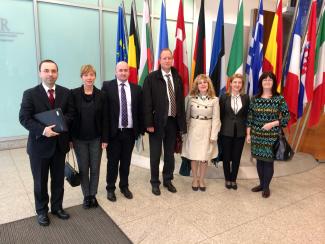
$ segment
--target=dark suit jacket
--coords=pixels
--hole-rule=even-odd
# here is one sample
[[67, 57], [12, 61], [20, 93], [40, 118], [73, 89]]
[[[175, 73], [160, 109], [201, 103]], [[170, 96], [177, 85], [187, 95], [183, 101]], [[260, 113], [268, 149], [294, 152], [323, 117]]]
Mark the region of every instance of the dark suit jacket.
[[[103, 81], [102, 91], [104, 91], [107, 99], [108, 126], [108, 138], [111, 139], [115, 137], [118, 131], [119, 126], [120, 104], [119, 97], [118, 84], [116, 79], [109, 81]], [[142, 109], [142, 94], [141, 87], [135, 84], [129, 83], [131, 92], [131, 100], [133, 127], [136, 139], [140, 133], [143, 133], [143, 124], [142, 120], [143, 116]]]
[[[169, 104], [167, 92], [166, 83], [162, 75], [161, 69], [160, 69], [149, 74], [146, 78], [143, 85], [143, 97], [144, 119], [144, 124], [145, 128], [154, 126], [156, 132], [162, 134], [163, 128], [166, 126], [168, 117], [168, 110]], [[171, 71], [173, 77], [174, 89], [176, 97], [176, 118], [179, 131], [185, 133], [187, 128], [186, 127], [185, 110], [183, 92], [183, 87], [181, 78], [178, 74], [176, 69], [172, 67]]]
[[246, 127], [247, 119], [249, 104], [250, 100], [248, 95], [244, 94], [240, 95], [242, 104], [242, 108], [239, 110], [237, 114], [234, 113], [231, 107], [231, 96], [226, 94], [225, 94], [220, 97], [219, 103], [220, 105], [220, 112], [221, 126], [220, 133], [225, 136], [233, 137], [234, 135], [234, 129], [236, 125], [236, 129], [237, 137], [244, 137], [246, 134]]
[[[97, 131], [101, 133], [101, 141], [107, 143], [108, 141], [108, 121], [107, 106], [107, 102], [105, 94], [95, 87], [93, 89], [94, 96], [95, 110], [95, 123]], [[84, 91], [83, 90], [83, 86], [74, 89], [70, 92], [72, 93], [72, 98], [74, 109], [74, 117], [71, 130], [71, 134], [73, 138], [78, 138], [80, 131], [81, 112], [83, 95]]]
[[[42, 135], [45, 126], [33, 118], [34, 114], [46, 111], [51, 109], [47, 93], [41, 84], [25, 91], [23, 95], [19, 116], [20, 123], [29, 131], [29, 135], [27, 145], [27, 153], [32, 156], [33, 155], [43, 158], [48, 158], [53, 155], [57, 147], [64, 154], [69, 151], [69, 137], [68, 133], [62, 133], [58, 136], [48, 138]], [[61, 108], [68, 125], [72, 122], [72, 111], [70, 91], [62, 86], [56, 85], [55, 96], [55, 108]]]

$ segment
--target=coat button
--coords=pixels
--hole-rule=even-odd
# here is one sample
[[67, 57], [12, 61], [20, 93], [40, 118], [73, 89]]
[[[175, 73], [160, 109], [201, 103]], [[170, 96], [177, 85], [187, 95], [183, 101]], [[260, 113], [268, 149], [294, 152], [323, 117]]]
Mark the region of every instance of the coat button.
[[205, 106], [206, 109], [209, 107]]
[[201, 106], [197, 105], [197, 109], [198, 108]]

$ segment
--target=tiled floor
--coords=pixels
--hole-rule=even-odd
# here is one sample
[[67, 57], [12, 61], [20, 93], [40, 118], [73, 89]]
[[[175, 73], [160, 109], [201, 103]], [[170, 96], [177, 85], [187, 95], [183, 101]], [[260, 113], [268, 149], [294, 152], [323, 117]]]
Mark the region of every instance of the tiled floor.
[[[206, 244], [217, 243], [325, 243], [325, 164], [321, 164], [314, 168], [303, 173], [273, 179], [271, 186], [272, 196], [268, 199], [263, 199], [259, 193], [252, 193], [249, 189], [257, 184], [257, 179], [238, 181], [239, 187], [237, 191], [225, 189], [223, 179], [207, 179], [207, 192], [193, 192], [191, 188], [191, 178], [175, 175], [174, 182], [178, 192], [173, 194], [162, 188], [162, 195], [158, 197], [152, 194], [149, 179], [150, 175], [148, 169], [132, 165], [130, 175], [130, 188], [134, 195], [134, 200], [125, 199], [117, 190], [117, 202], [113, 203], [106, 200], [105, 182], [106, 166], [104, 153], [102, 163], [98, 199], [102, 207], [113, 219], [134, 243], [202, 243]], [[28, 217], [34, 215], [33, 183], [28, 158], [24, 149], [0, 151], [0, 224]], [[64, 208], [82, 203], [82, 195], [79, 187], [73, 188], [66, 183], [65, 187]], [[133, 163], [136, 164], [143, 157], [134, 155]], [[143, 160], [145, 165], [148, 160]]]

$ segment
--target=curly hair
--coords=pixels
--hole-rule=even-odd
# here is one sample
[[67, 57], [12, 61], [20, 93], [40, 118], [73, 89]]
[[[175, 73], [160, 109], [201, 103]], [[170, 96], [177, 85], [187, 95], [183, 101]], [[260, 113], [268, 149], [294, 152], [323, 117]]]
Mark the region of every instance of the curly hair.
[[198, 83], [203, 80], [207, 81], [208, 83], [208, 89], [207, 93], [209, 97], [215, 97], [215, 91], [211, 80], [209, 76], [204, 74], [199, 74], [195, 79], [192, 85], [192, 88], [190, 92], [190, 96], [197, 96], [199, 93], [198, 87]]

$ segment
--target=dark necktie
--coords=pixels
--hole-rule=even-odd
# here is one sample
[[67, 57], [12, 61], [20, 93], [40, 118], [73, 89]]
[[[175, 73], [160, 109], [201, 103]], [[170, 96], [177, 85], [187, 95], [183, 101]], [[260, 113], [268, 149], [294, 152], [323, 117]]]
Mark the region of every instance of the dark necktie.
[[176, 117], [176, 101], [175, 94], [173, 89], [172, 82], [170, 78], [170, 74], [166, 74], [165, 76], [167, 77], [168, 89], [169, 96], [170, 100], [171, 114], [172, 117]]
[[49, 89], [48, 91], [49, 95], [48, 99], [49, 97], [49, 102], [52, 109], [54, 109], [54, 105], [55, 101], [54, 96], [54, 89]]
[[121, 114], [122, 115], [121, 122], [123, 128], [124, 126], [124, 128], [128, 126], [128, 119], [127, 102], [125, 88], [124, 89], [125, 85], [123, 82], [121, 85], [121, 104], [122, 109]]

